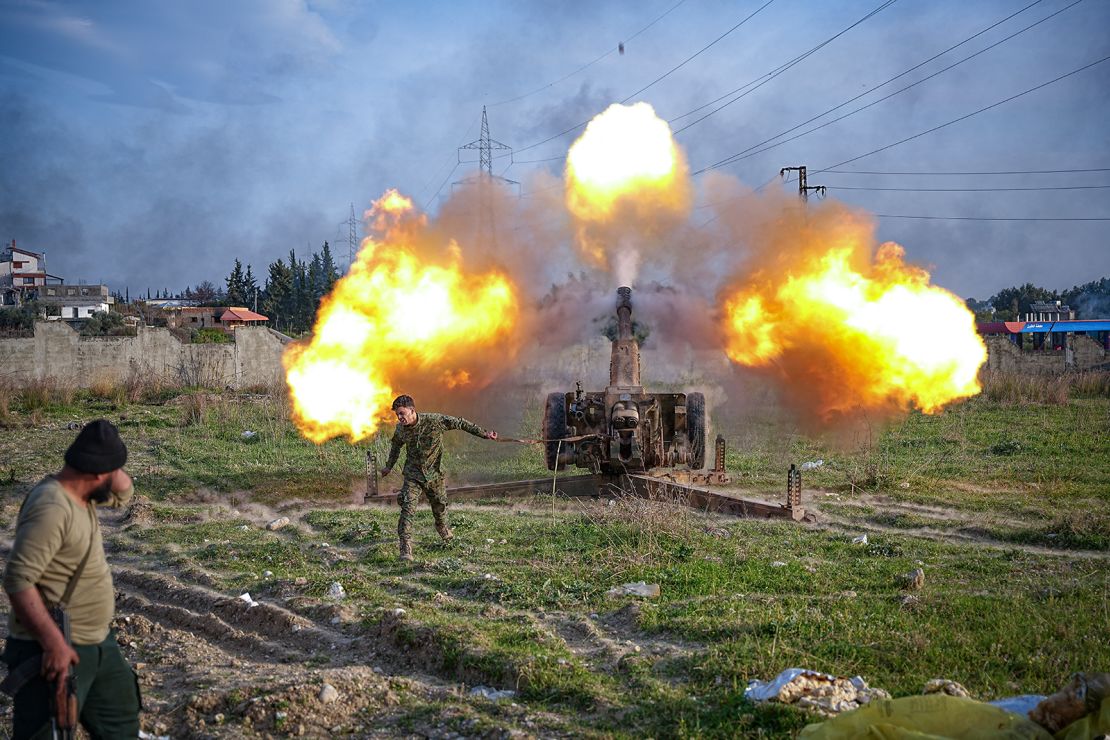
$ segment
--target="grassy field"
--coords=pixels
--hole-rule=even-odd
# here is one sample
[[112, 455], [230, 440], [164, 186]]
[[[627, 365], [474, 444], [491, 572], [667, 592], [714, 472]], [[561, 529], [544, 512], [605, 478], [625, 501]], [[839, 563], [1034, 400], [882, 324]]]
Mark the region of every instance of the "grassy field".
[[[0, 395], [0, 471], [6, 528], [23, 493], [42, 475], [55, 469], [76, 425], [100, 415], [118, 422], [129, 445], [138, 491], [151, 501], [148, 522], [113, 535], [114, 556], [205, 582], [228, 596], [248, 591], [260, 600], [279, 600], [296, 583], [299, 610], [326, 603], [331, 582], [343, 583], [355, 633], [389, 642], [397, 653], [417, 657], [420, 671], [452, 681], [514, 689], [529, 724], [505, 707], [478, 713], [423, 700], [403, 709], [395, 727], [416, 732], [433, 715], [466, 734], [508, 726], [539, 734], [687, 737], [788, 736], [814, 718], [787, 707], [746, 703], [744, 686], [795, 665], [864, 679], [897, 695], [918, 693], [932, 677], [959, 680], [979, 699], [1054, 691], [1075, 671], [1107, 670], [1110, 658], [1110, 397], [1072, 390], [1061, 399], [986, 394], [935, 416], [914, 415], [890, 424], [814, 441], [774, 419], [717, 419], [731, 443], [728, 465], [745, 495], [778, 497], [789, 462], [825, 461], [806, 477], [806, 505], [820, 509], [824, 524], [815, 527], [762, 521], [712, 520], [668, 502], [620, 498], [585, 502], [519, 501], [451, 507], [457, 542], [441, 546], [426, 508], [417, 517], [417, 563], [395, 560], [396, 510], [356, 505], [364, 483], [365, 451], [383, 443], [311, 445], [296, 434], [282, 400], [265, 395], [195, 393], [134, 400], [105, 393]], [[537, 449], [474, 440], [462, 434], [450, 437], [447, 465], [459, 478], [501, 480], [544, 475]], [[607, 596], [610, 587], [641, 580], [661, 587], [658, 599]], [[293, 517], [296, 526], [265, 532], [250, 505]], [[921, 566], [926, 586], [908, 599], [899, 576]], [[509, 434], [530, 432], [536, 420], [528, 417]], [[853, 545], [852, 536], [865, 530], [871, 542]]]

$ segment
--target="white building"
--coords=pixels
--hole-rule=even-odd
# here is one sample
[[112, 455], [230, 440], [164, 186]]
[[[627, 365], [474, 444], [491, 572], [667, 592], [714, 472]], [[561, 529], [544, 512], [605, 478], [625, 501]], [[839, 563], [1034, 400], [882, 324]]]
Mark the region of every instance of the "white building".
[[114, 301], [106, 285], [64, 285], [64, 279], [46, 272], [45, 255], [18, 247], [14, 239], [0, 253], [0, 304], [17, 306], [33, 299], [46, 307], [48, 319], [85, 319], [97, 312], [108, 312]]

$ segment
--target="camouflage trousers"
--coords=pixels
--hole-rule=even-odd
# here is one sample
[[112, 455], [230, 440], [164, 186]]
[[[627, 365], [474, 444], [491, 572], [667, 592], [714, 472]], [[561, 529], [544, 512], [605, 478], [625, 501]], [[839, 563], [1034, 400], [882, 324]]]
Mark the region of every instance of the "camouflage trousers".
[[406, 478], [399, 494], [400, 514], [397, 530], [401, 546], [404, 550], [407, 543], [411, 543], [411, 524], [415, 511], [415, 507], [421, 494], [426, 498], [431, 508], [437, 529], [442, 529], [447, 526], [446, 511], [447, 502], [445, 482], [443, 478], [434, 479], [426, 482], [411, 480]]

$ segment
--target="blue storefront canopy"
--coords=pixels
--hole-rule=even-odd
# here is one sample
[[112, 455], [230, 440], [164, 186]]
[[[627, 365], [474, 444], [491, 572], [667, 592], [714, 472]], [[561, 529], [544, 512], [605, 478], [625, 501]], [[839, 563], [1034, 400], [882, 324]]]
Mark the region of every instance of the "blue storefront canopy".
[[1053, 322], [1029, 322], [1019, 331], [1022, 333], [1047, 333], [1053, 331]]
[[1110, 331], [1110, 320], [1104, 319], [1105, 320], [1073, 321], [1064, 321], [1055, 323], [1052, 331], [1057, 332], [1087, 332]]

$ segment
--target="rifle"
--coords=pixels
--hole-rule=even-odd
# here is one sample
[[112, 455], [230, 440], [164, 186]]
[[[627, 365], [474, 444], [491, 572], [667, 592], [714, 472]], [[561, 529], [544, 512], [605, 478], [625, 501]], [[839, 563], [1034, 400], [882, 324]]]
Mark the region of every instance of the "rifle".
[[[65, 675], [58, 678], [55, 685], [55, 690], [51, 697], [51, 730], [53, 740], [74, 740], [78, 719], [78, 705], [76, 675], [73, 665], [67, 666]], [[50, 615], [65, 639], [67, 645], [72, 646], [72, 636], [69, 615], [66, 609], [60, 605], [50, 609]]]

